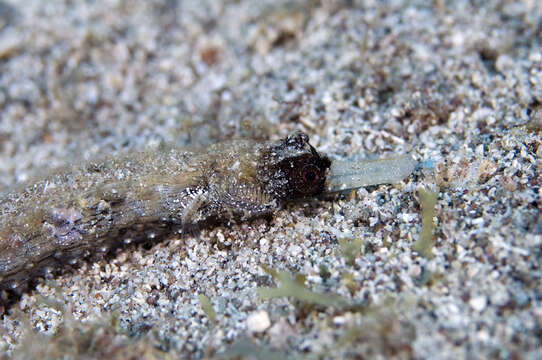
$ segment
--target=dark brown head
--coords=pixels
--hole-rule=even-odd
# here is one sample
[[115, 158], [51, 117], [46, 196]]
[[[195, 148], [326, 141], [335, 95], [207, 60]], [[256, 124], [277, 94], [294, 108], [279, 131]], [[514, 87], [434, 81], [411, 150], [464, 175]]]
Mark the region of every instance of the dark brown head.
[[277, 142], [269, 145], [264, 151], [263, 158], [258, 171], [259, 178], [265, 185], [266, 192], [273, 197], [282, 200], [287, 200], [312, 196], [319, 194], [323, 191], [328, 169], [332, 162], [325, 156], [321, 155], [310, 145], [308, 136], [302, 132], [296, 132]]

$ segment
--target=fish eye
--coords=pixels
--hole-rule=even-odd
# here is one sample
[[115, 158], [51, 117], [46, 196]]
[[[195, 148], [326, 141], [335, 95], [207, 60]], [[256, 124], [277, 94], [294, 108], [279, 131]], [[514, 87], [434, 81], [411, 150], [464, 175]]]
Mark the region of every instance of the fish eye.
[[281, 190], [284, 198], [300, 198], [319, 194], [323, 191], [324, 187], [326, 172], [330, 165], [330, 160], [326, 157], [320, 157], [315, 151], [314, 154], [307, 154], [292, 158], [285, 159], [278, 163], [277, 180], [277, 184], [281, 186]]
[[309, 164], [303, 167], [300, 172], [301, 178], [306, 185], [311, 186], [315, 185], [318, 181], [320, 177], [319, 174], [319, 170], [316, 166]]

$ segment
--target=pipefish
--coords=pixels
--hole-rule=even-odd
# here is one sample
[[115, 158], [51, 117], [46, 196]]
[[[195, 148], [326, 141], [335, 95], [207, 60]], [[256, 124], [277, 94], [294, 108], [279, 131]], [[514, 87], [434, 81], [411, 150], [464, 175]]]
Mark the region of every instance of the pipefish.
[[0, 199], [0, 304], [28, 289], [30, 283], [37, 278], [61, 272], [63, 268], [80, 260], [98, 258], [125, 244], [157, 241], [167, 235], [186, 232], [189, 228], [244, 220], [271, 214], [279, 209], [288, 201], [370, 185], [399, 182], [413, 171], [415, 162], [408, 156], [385, 160], [369, 161], [333, 161], [310, 145], [308, 136], [301, 132], [296, 132], [276, 142], [258, 142], [250, 140], [239, 140], [216, 144], [199, 151], [171, 148], [130, 154], [97, 162], [91, 162], [50, 176], [3, 195]]

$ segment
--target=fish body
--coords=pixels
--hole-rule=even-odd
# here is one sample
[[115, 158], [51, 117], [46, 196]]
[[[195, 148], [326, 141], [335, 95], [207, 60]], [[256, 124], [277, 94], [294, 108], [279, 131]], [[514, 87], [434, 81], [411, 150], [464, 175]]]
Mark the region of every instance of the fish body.
[[277, 142], [257, 142], [249, 140], [240, 140], [217, 144], [198, 151], [169, 148], [130, 154], [97, 162], [92, 162], [51, 175], [42, 180], [27, 185], [23, 188], [6, 194], [0, 200], [0, 291], [7, 297], [6, 291], [18, 291], [24, 289], [29, 280], [51, 273], [59, 272], [66, 264], [71, 264], [83, 259], [107, 253], [123, 244], [154, 241], [176, 232], [181, 233], [191, 228], [218, 222], [241, 221], [275, 212], [288, 200], [317, 195], [323, 191], [326, 175], [331, 162], [326, 156], [321, 155], [309, 144], [307, 135], [297, 132]]
[[316, 196], [324, 192], [331, 193], [374, 184], [398, 182], [411, 173], [415, 163], [409, 156], [375, 161], [333, 161], [310, 146], [307, 134], [296, 132], [278, 141], [266, 142], [238, 140], [212, 145], [205, 149], [189, 150], [169, 147], [91, 162], [61, 171], [0, 196], [0, 304], [8, 302], [13, 296], [25, 291], [33, 279], [58, 273], [68, 265], [72, 265], [83, 259], [99, 258], [126, 244], [157, 241], [171, 234], [182, 233], [210, 224], [236, 222], [271, 214], [291, 200]]

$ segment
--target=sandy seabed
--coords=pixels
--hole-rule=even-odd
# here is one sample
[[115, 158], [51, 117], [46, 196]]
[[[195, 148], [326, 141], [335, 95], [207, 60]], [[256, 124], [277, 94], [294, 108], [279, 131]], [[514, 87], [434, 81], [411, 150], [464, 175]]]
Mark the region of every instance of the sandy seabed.
[[[168, 143], [200, 146], [236, 137], [278, 139], [294, 130], [307, 131], [315, 148], [333, 157], [377, 158], [410, 153], [422, 166], [401, 184], [374, 186], [333, 201], [310, 200], [288, 206], [273, 217], [227, 227], [203, 229], [199, 235], [170, 239], [149, 249], [130, 247], [109, 261], [83, 264], [73, 272], [43, 283], [11, 307], [0, 328], [0, 346], [5, 358], [213, 358], [218, 357], [332, 359], [344, 358], [453, 359], [469, 358], [542, 359], [542, 213], [541, 186], [542, 150], [542, 2], [534, 0], [512, 1], [209, 1], [69, 1], [0, 1], [0, 187], [10, 188], [52, 168]], [[435, 244], [424, 257], [413, 249], [423, 227], [420, 190], [439, 188], [433, 215]], [[293, 297], [262, 298], [258, 289], [291, 284]], [[342, 301], [325, 303], [314, 293]]]

